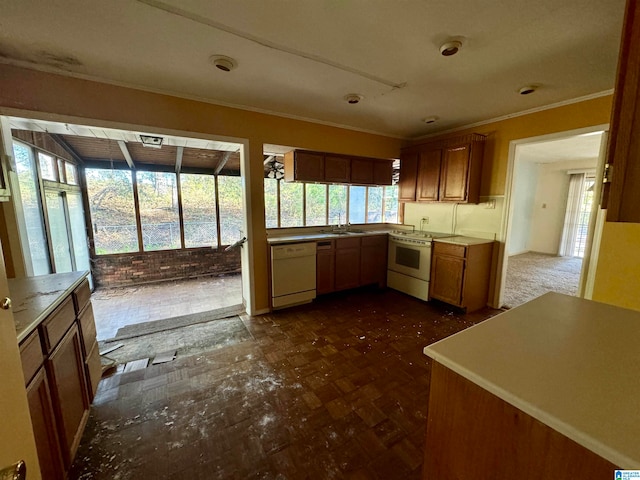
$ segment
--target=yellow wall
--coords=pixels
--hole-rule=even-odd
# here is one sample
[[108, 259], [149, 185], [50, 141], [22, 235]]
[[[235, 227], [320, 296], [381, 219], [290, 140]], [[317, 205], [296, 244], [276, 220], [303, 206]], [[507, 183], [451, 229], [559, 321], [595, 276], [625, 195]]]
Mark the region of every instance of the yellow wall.
[[107, 122], [146, 127], [152, 132], [156, 129], [180, 130], [196, 136], [202, 134], [243, 138], [249, 141], [251, 179], [251, 222], [253, 231], [254, 263], [256, 286], [254, 308], [259, 311], [268, 307], [267, 255], [264, 216], [262, 144], [266, 143], [358, 155], [397, 159], [402, 143], [399, 139], [375, 135], [210, 104], [202, 102], [45, 73], [3, 65], [0, 69], [0, 108], [18, 109], [36, 117], [45, 117], [50, 114], [86, 119], [87, 124]]
[[595, 282], [592, 299], [598, 301], [633, 309], [640, 311], [640, 224], [605, 222], [601, 242]]

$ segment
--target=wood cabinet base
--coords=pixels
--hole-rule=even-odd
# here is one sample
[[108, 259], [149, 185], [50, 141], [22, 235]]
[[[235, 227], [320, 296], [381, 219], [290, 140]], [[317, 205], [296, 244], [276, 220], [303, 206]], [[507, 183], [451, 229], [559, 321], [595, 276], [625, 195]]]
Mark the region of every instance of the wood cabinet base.
[[424, 473], [424, 480], [449, 480], [472, 479], [482, 480], [509, 479], [529, 480], [578, 478], [588, 480], [612, 478], [616, 467], [608, 461], [590, 451], [489, 392], [438, 363], [433, 361], [430, 392]]

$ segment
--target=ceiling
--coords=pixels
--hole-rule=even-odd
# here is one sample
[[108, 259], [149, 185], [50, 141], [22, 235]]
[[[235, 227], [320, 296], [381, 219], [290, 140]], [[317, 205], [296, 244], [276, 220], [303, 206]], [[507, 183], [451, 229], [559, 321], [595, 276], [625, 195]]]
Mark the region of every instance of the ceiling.
[[541, 142], [518, 145], [517, 150], [517, 157], [518, 161], [522, 161], [538, 163], [550, 163], [570, 161], [592, 161], [594, 168], [599, 156], [603, 132], [593, 132], [588, 134], [574, 135], [554, 140], [549, 140]]
[[[625, 0], [496, 0], [492, 1], [376, 0], [74, 0], [3, 2], [0, 20], [0, 61], [19, 65], [199, 99], [207, 101], [404, 138], [415, 138], [454, 128], [611, 91], [614, 81]], [[227, 73], [217, 69], [208, 61], [212, 55], [227, 55], [236, 61], [238, 67]], [[459, 53], [449, 57], [440, 56], [439, 46], [453, 36], [463, 41]], [[358, 104], [348, 104], [343, 98], [352, 92], [364, 96]], [[540, 86], [534, 93], [524, 96], [517, 92], [525, 85]], [[438, 120], [428, 126], [423, 120], [434, 115]]]

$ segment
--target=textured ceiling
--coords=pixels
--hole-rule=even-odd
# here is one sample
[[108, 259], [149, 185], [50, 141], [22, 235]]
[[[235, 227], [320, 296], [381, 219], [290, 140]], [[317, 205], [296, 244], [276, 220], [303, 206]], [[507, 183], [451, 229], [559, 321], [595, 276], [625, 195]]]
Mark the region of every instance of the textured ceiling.
[[[476, 1], [468, 0], [433, 1], [419, 0], [162, 0], [59, 0], [53, 1], [25, 0], [3, 3], [0, 19], [0, 61], [19, 65], [201, 99], [213, 102], [406, 138], [411, 138], [610, 91], [613, 87], [625, 0], [541, 0], [534, 2], [519, 0]], [[211, 65], [208, 57], [218, 54], [234, 57], [238, 68], [224, 73]], [[460, 38], [464, 45], [456, 56], [442, 57], [438, 46], [451, 36]], [[531, 84], [540, 85], [536, 92], [526, 97], [518, 94], [519, 87]], [[351, 92], [365, 96], [359, 104], [351, 105], [343, 100]], [[428, 126], [421, 120], [434, 115], [439, 120]]]

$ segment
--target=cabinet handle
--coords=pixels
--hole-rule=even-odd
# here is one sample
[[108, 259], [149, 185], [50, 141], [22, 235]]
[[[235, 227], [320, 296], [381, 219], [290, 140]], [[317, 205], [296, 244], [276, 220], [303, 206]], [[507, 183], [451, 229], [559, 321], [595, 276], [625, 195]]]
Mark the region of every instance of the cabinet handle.
[[10, 298], [9, 297], [5, 297], [0, 304], [0, 307], [4, 310], [8, 310], [11, 308], [12, 304], [12, 302]]

